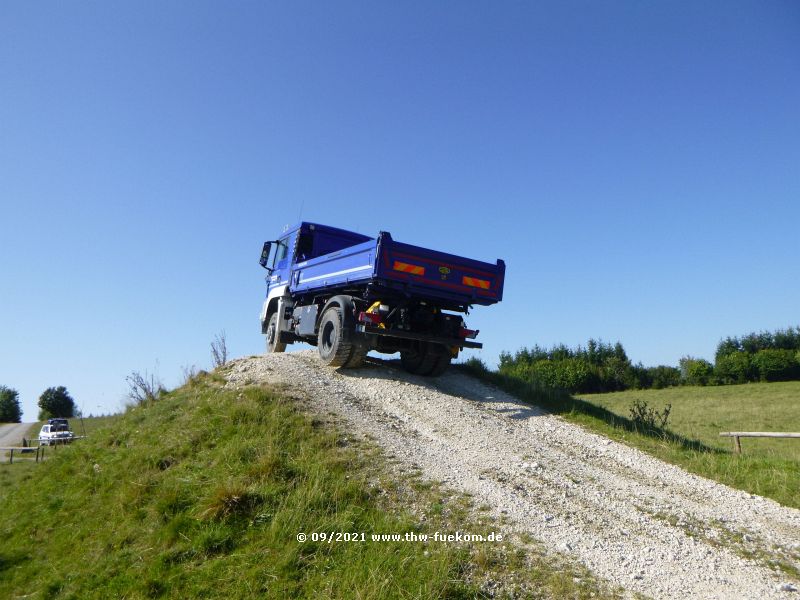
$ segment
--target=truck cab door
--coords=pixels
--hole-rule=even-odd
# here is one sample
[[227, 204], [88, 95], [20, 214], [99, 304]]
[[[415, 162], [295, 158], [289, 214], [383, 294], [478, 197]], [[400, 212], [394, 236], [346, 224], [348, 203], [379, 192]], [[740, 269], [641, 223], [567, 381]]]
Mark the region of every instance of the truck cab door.
[[275, 243], [275, 249], [274, 254], [271, 258], [271, 263], [269, 267], [272, 271], [267, 279], [267, 292], [276, 287], [288, 285], [289, 281], [291, 268], [294, 235], [289, 235], [281, 238]]

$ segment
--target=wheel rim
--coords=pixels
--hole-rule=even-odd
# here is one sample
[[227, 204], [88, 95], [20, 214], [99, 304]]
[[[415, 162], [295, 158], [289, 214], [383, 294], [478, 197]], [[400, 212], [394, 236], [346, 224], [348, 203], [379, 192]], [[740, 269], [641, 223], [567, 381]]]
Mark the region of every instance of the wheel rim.
[[335, 345], [336, 339], [336, 333], [334, 325], [331, 321], [325, 323], [323, 328], [322, 343], [322, 347], [326, 354], [330, 352]]

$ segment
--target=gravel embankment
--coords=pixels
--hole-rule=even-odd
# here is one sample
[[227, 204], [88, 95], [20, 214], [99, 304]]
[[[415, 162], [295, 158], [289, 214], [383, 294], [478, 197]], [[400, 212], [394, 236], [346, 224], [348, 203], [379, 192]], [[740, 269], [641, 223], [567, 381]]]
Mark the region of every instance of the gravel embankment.
[[800, 598], [793, 590], [800, 582], [768, 566], [770, 559], [778, 559], [800, 568], [800, 512], [692, 474], [545, 413], [464, 374], [453, 371], [437, 379], [420, 378], [376, 361], [360, 369], [339, 371], [321, 365], [312, 351], [241, 359], [232, 363], [226, 374], [232, 387], [261, 382], [290, 384], [303, 390], [322, 411], [333, 411], [345, 418], [355, 430], [373, 437], [388, 454], [459, 491], [474, 494], [476, 507], [484, 504], [509, 520], [505, 531], [526, 532], [552, 549], [575, 557], [600, 576], [630, 591], [657, 598]]

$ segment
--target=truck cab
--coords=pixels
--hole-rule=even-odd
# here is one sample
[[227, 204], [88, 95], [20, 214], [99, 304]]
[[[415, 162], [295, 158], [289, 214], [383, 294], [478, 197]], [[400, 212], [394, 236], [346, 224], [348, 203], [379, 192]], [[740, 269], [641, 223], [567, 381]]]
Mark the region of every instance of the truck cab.
[[276, 289], [282, 291], [288, 283], [294, 266], [302, 266], [309, 260], [373, 239], [367, 236], [328, 226], [304, 222], [288, 229], [277, 240], [265, 242], [262, 251], [260, 263], [269, 273], [266, 279], [268, 296], [277, 297]]

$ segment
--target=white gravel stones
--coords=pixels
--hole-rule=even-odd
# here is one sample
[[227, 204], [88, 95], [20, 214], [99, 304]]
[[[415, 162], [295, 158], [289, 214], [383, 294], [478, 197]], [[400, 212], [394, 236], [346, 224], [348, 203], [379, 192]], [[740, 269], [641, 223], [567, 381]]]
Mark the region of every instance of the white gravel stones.
[[[799, 567], [800, 512], [702, 478], [573, 425], [454, 370], [437, 379], [419, 378], [378, 362], [368, 363], [364, 368], [338, 371], [321, 365], [313, 351], [268, 355], [234, 361], [227, 372], [228, 384], [236, 387], [255, 382], [284, 383], [304, 390], [322, 412], [337, 412], [358, 432], [369, 435], [396, 459], [419, 468], [425, 477], [447, 482], [450, 487], [473, 494], [476, 506], [486, 505], [505, 520], [505, 532], [525, 532], [554, 550], [572, 554], [600, 576], [629, 590], [656, 598], [798, 598], [796, 582], [787, 582], [787, 576], [765, 566], [772, 557]], [[741, 557], [744, 550], [766, 558], [760, 562]]]

